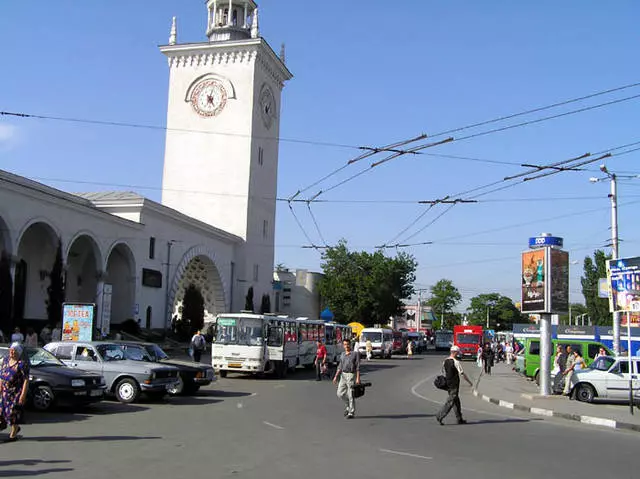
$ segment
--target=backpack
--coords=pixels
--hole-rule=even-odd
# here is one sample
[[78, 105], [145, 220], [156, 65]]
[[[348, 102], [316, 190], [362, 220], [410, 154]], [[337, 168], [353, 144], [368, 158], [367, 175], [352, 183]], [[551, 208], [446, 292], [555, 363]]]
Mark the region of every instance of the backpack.
[[199, 350], [204, 349], [205, 343], [204, 337], [201, 335], [199, 335], [194, 338], [193, 343], [194, 349], [195, 349]]

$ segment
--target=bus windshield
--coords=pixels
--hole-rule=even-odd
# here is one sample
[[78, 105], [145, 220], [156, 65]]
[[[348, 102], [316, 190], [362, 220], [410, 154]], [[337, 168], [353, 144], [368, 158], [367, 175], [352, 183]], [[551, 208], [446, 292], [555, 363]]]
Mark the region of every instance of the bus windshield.
[[361, 341], [365, 343], [369, 339], [372, 343], [376, 342], [377, 343], [381, 343], [382, 341], [382, 333], [380, 332], [368, 331], [364, 331], [361, 335]]
[[216, 342], [222, 344], [237, 344], [238, 340], [238, 335], [237, 318], [219, 318], [217, 321]]
[[261, 346], [263, 343], [263, 324], [262, 320], [254, 318], [243, 318], [241, 321], [241, 326], [239, 332], [239, 343], [254, 346]]
[[457, 342], [460, 344], [480, 344], [481, 340], [480, 341], [481, 336], [480, 335], [472, 334], [459, 334], [457, 337]]

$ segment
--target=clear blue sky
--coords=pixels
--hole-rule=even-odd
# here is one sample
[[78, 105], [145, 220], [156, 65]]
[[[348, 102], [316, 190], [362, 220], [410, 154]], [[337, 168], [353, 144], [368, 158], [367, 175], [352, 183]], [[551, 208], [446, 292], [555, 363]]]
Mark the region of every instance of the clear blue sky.
[[[295, 76], [283, 92], [281, 137], [351, 145], [383, 145], [422, 133], [429, 134], [640, 81], [638, 56], [640, 3], [630, 0], [608, 3], [593, 0], [560, 2], [547, 0], [533, 3], [493, 1], [303, 2], [299, 0], [265, 0], [260, 3], [261, 33], [277, 52], [286, 41], [288, 66]], [[204, 1], [59, 0], [41, 3], [6, 0], [0, 2], [0, 26], [4, 45], [0, 91], [0, 110], [156, 125], [165, 124], [168, 74], [166, 62], [156, 46], [167, 43], [171, 16], [178, 16], [180, 42], [203, 41], [206, 15]], [[606, 244], [610, 235], [608, 183], [591, 184], [588, 179], [597, 174], [597, 163], [580, 172], [565, 172], [481, 197], [483, 203], [458, 205], [408, 242], [433, 241], [434, 245], [405, 248], [419, 260], [418, 284], [425, 287], [444, 277], [453, 280], [466, 299], [485, 291], [519, 297], [520, 256], [529, 236], [545, 231], [564, 237], [572, 258], [571, 301], [581, 301], [579, 278], [583, 257]], [[490, 163], [420, 155], [400, 158], [320, 197], [329, 200], [429, 200], [455, 194], [523, 171], [519, 163], [544, 164], [640, 140], [638, 125], [640, 98], [608, 107], [434, 148], [427, 152], [495, 160], [514, 164]], [[164, 143], [163, 131], [0, 118], [0, 167], [69, 191], [133, 189], [159, 201]], [[344, 237], [353, 248], [369, 249], [388, 241], [412, 221], [426, 207], [407, 203], [324, 203], [311, 207], [329, 245]], [[307, 145], [283, 141], [280, 147], [279, 196], [287, 197], [360, 153], [350, 148]], [[290, 267], [320, 269], [320, 257], [317, 251], [299, 248], [307, 242], [285, 204], [280, 204], [277, 217], [276, 260]], [[622, 256], [640, 255], [640, 226], [634, 214], [640, 201], [639, 179], [620, 182], [620, 231]], [[512, 121], [522, 121], [638, 94], [638, 87]], [[639, 152], [607, 160], [609, 170], [640, 175]], [[295, 209], [315, 243], [322, 243], [304, 204]], [[445, 209], [440, 205], [429, 212], [404, 238], [426, 225]], [[367, 165], [349, 167], [322, 186], [328, 187]]]

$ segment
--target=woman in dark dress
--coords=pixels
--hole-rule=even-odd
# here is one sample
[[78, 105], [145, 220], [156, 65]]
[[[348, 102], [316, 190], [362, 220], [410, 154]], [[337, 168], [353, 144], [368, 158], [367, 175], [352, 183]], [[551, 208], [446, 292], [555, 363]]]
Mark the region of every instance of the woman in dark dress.
[[0, 371], [0, 392], [2, 400], [0, 422], [0, 426], [3, 430], [6, 426], [11, 426], [9, 440], [14, 441], [18, 439], [18, 434], [21, 429], [18, 424], [19, 414], [20, 410], [24, 405], [26, 401], [28, 386], [28, 367], [22, 359], [23, 347], [18, 343], [13, 343], [10, 348], [8, 357], [3, 358]]

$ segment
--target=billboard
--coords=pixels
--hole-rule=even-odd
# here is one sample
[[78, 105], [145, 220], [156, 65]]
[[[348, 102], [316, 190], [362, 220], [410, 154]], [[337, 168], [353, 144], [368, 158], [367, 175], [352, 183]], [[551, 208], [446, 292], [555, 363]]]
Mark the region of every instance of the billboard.
[[92, 341], [95, 305], [87, 303], [63, 303], [63, 316], [62, 341]]
[[640, 257], [634, 257], [611, 260], [607, 260], [607, 277], [609, 285], [609, 304], [611, 312], [636, 311], [640, 311]]
[[549, 287], [550, 295], [550, 312], [555, 313], [566, 313], [569, 309], [569, 253], [558, 249], [550, 249], [550, 283]]
[[545, 286], [546, 274], [546, 248], [544, 249], [530, 250], [522, 253], [522, 297], [521, 304], [523, 313], [546, 312], [547, 307], [546, 302], [546, 290]]

